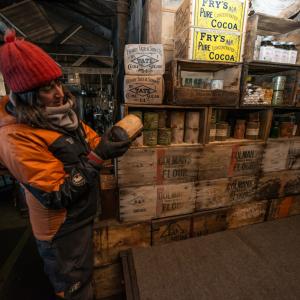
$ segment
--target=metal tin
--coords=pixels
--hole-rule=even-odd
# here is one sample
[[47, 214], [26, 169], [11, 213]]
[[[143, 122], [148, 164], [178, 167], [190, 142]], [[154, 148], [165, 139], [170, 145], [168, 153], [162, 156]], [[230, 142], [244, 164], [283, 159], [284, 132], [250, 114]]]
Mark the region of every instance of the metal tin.
[[167, 113], [164, 109], [163, 111], [159, 111], [158, 114], [158, 128], [164, 128], [166, 127], [167, 119]]
[[245, 120], [236, 120], [236, 122], [234, 130], [234, 138], [237, 139], [244, 139], [246, 127]]
[[200, 112], [186, 112], [185, 119], [185, 128], [199, 128], [200, 114]]
[[170, 126], [171, 128], [184, 129], [185, 112], [179, 111], [172, 111], [170, 117]]
[[260, 123], [258, 122], [247, 122], [246, 134], [245, 135], [246, 139], [254, 140], [258, 139], [259, 135], [259, 131]]
[[129, 139], [133, 140], [135, 137], [139, 135], [143, 128], [143, 126], [142, 122], [140, 118], [132, 114], [130, 114], [118, 122], [112, 127], [112, 132], [111, 130], [113, 142], [114, 141], [123, 141]]
[[214, 142], [216, 138], [216, 125], [215, 123], [211, 123], [210, 125], [209, 138], [209, 142]]
[[216, 135], [215, 139], [218, 141], [223, 141], [227, 139], [228, 131], [228, 123], [224, 122], [220, 122], [216, 124]]
[[283, 91], [285, 87], [286, 77], [287, 76], [278, 76], [274, 77], [272, 81], [273, 83], [273, 90], [276, 91]]
[[156, 129], [152, 130], [143, 130], [143, 144], [146, 146], [156, 146], [157, 144], [157, 142], [158, 130]]
[[184, 129], [172, 128], [171, 131], [172, 132], [171, 135], [172, 135], [171, 140], [172, 144], [179, 144], [183, 143], [184, 133]]
[[286, 137], [291, 138], [293, 136], [294, 124], [293, 122], [281, 122], [280, 125], [280, 137]]
[[158, 113], [156, 112], [145, 112], [144, 115], [144, 128], [147, 129], [157, 129], [158, 127]]
[[187, 128], [185, 129], [184, 138], [184, 142], [186, 143], [195, 144], [199, 142], [198, 140], [199, 136], [199, 129], [197, 128]]
[[159, 128], [158, 130], [158, 134], [157, 143], [160, 145], [170, 145], [171, 143], [171, 129], [169, 128]]
[[274, 91], [273, 94], [272, 101], [272, 105], [282, 105], [283, 103], [283, 91]]
[[138, 117], [142, 120], [143, 120], [143, 112], [141, 111], [130, 111], [130, 114], [134, 115]]

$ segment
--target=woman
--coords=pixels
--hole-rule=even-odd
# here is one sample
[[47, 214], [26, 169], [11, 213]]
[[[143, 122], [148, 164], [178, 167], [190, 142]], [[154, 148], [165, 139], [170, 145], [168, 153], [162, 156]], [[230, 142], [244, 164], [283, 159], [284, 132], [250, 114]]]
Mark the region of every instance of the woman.
[[130, 141], [120, 142], [110, 142], [110, 130], [100, 138], [91, 128], [79, 120], [74, 110], [75, 102], [71, 94], [65, 91], [59, 79], [62, 75], [62, 71], [53, 59], [37, 46], [27, 41], [16, 39], [14, 30], [8, 30], [4, 36], [5, 43], [0, 50], [0, 67], [5, 81], [11, 91], [9, 96], [3, 97], [0, 101], [0, 163], [7, 167], [13, 176], [24, 186], [33, 233], [36, 238], [39, 252], [44, 262], [45, 271], [54, 287], [57, 298], [93, 300], [93, 293], [91, 283], [93, 265], [92, 242], [92, 226], [99, 199], [99, 169], [104, 160], [118, 157], [125, 153], [130, 145]]

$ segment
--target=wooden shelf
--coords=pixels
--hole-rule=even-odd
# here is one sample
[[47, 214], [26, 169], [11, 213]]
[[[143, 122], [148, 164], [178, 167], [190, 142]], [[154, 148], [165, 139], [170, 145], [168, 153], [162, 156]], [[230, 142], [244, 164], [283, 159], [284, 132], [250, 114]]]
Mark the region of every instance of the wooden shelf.
[[[240, 91], [240, 83], [242, 68], [242, 63], [236, 63], [205, 62], [192, 60], [175, 60], [166, 65], [165, 81], [166, 91], [166, 102], [172, 105], [201, 106], [215, 105], [218, 106], [235, 106], [239, 103]], [[189, 72], [198, 72], [201, 80], [201, 72], [210, 73], [211, 79], [220, 79], [224, 81], [223, 90], [214, 90], [195, 87], [182, 86], [182, 71]], [[203, 79], [206, 75], [202, 75]]]
[[196, 106], [192, 106], [174, 105], [166, 105], [168, 104], [156, 105], [151, 104], [147, 105], [139, 104], [133, 104], [127, 103], [123, 105], [126, 106], [124, 107], [131, 108], [150, 109], [186, 109], [186, 110], [189, 109], [194, 110], [205, 109], [205, 107]]
[[208, 145], [232, 144], [257, 144], [264, 143], [264, 140], [260, 139], [255, 140], [245, 139], [241, 139], [229, 138], [224, 141], [219, 141], [209, 142]]

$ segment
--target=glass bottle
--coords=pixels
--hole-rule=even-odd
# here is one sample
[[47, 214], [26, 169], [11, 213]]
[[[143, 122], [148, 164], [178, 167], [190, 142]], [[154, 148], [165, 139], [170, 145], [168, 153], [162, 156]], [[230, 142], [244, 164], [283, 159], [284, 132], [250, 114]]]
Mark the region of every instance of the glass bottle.
[[270, 138], [278, 138], [279, 136], [280, 131], [279, 127], [279, 123], [278, 121], [274, 121], [274, 123], [271, 129], [270, 134]]
[[274, 48], [272, 41], [273, 37], [272, 36], [268, 36], [264, 38], [261, 44], [259, 58], [259, 60], [266, 61], [272, 61], [273, 54]]

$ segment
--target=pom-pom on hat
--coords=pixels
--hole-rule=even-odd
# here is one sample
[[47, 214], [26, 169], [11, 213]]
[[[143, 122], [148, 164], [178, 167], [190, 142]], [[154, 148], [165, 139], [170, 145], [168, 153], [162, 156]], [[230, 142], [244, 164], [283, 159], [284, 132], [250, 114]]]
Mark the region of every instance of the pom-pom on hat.
[[14, 29], [7, 29], [4, 38], [5, 44], [0, 49], [0, 70], [2, 73], [5, 81], [11, 90], [16, 93], [29, 91], [44, 85], [57, 78], [62, 76], [62, 71], [54, 60], [45, 52], [37, 46], [25, 40], [16, 38], [16, 34]]

